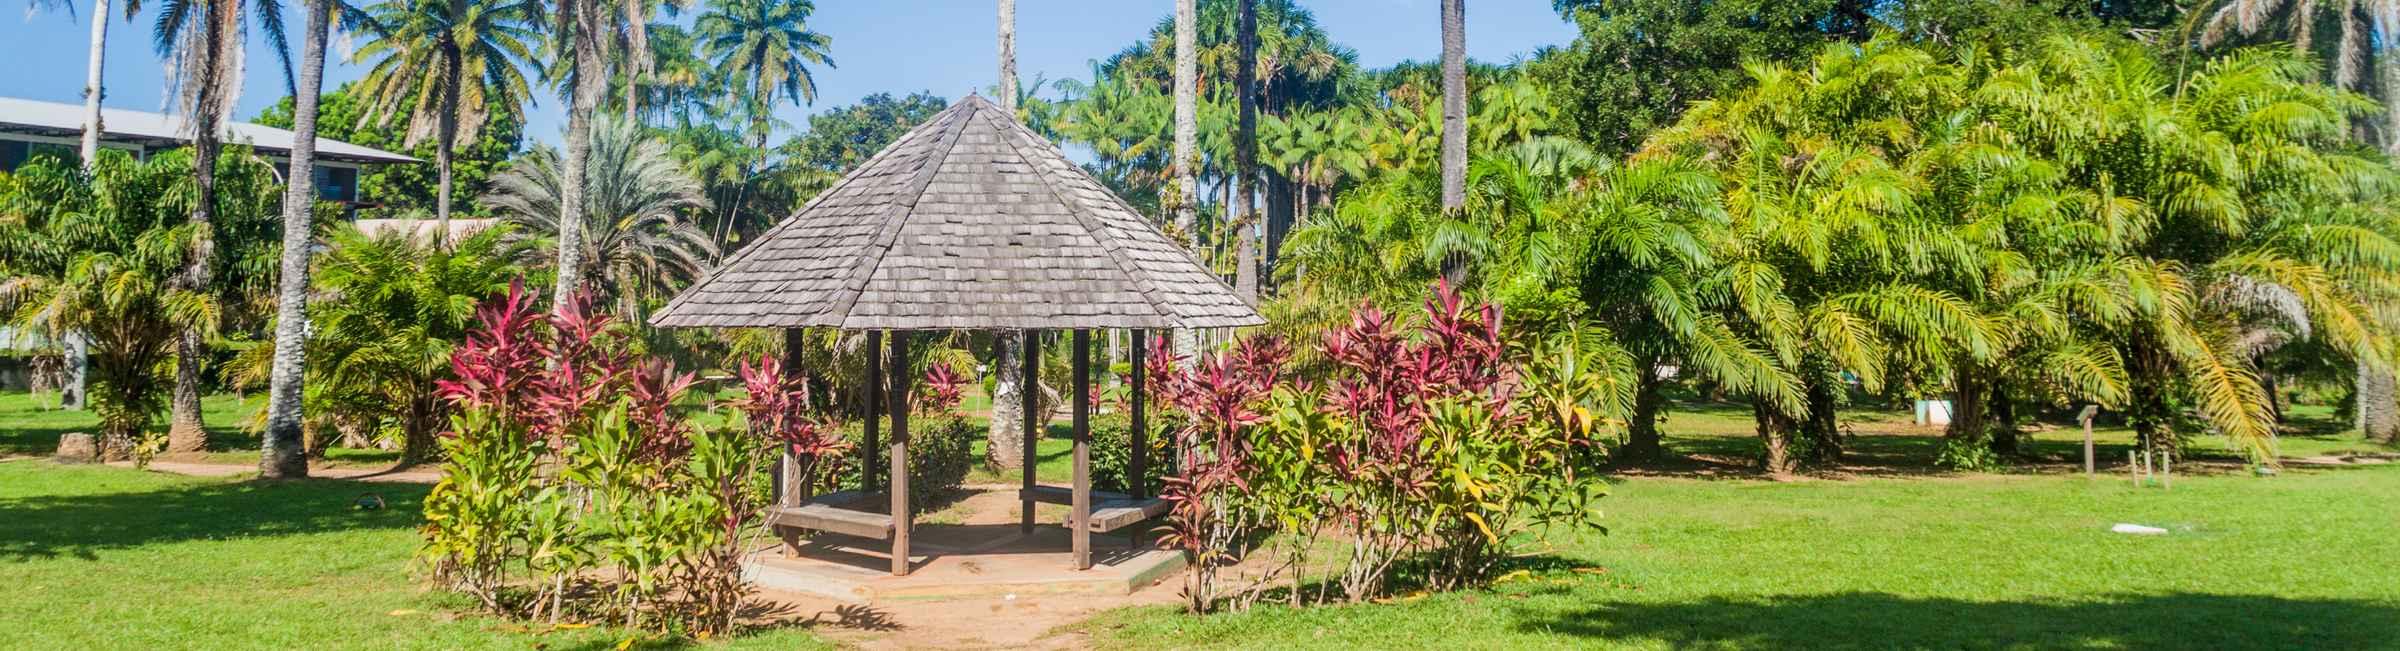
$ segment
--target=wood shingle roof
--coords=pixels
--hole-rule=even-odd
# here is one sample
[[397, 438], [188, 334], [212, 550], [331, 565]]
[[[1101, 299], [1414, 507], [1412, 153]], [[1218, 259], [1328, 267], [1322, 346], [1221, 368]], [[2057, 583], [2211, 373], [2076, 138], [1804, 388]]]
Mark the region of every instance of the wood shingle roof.
[[910, 330], [1135, 328], [1202, 328], [1258, 325], [1265, 320], [1220, 279], [1043, 139], [987, 99], [970, 95], [910, 131], [676, 297], [651, 320], [663, 327], [817, 327]]

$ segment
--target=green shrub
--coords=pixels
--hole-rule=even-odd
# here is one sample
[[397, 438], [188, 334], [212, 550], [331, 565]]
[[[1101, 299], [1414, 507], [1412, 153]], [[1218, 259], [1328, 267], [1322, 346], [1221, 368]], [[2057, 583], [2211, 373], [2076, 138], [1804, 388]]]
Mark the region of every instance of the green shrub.
[[[1095, 489], [1116, 492], [1131, 492], [1128, 477], [1131, 455], [1131, 422], [1129, 416], [1118, 414], [1094, 417], [1091, 422], [1092, 438], [1092, 474]], [[1162, 477], [1169, 471], [1167, 462], [1172, 455], [1171, 441], [1154, 415], [1150, 421], [1147, 487], [1141, 494], [1156, 496], [1163, 488]]]
[[921, 511], [952, 497], [959, 491], [968, 473], [978, 461], [973, 453], [972, 444], [984, 435], [982, 427], [968, 419], [956, 416], [944, 415], [926, 419], [922, 428], [912, 428], [909, 444], [910, 501], [913, 508]]

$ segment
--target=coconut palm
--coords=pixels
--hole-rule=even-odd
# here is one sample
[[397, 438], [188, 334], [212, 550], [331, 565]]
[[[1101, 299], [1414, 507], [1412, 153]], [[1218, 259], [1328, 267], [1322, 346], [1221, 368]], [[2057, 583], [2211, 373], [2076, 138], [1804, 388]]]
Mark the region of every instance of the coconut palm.
[[[1030, 462], [1021, 452], [1028, 437], [1039, 437], [1037, 432], [1028, 431], [1023, 424], [1025, 387], [1017, 370], [1022, 368], [1025, 332], [997, 331], [993, 333], [993, 385], [991, 411], [987, 426], [986, 463], [999, 468], [1019, 468]], [[1014, 0], [999, 0], [997, 7], [998, 77], [998, 96], [1001, 106], [1012, 115], [1016, 115], [1019, 101], [1015, 48], [1016, 5]]]
[[[177, 282], [184, 291], [207, 292], [212, 286], [211, 270], [215, 263], [214, 244], [209, 234], [215, 203], [215, 168], [223, 124], [240, 87], [241, 49], [250, 25], [243, 12], [253, 10], [274, 51], [289, 64], [282, 26], [281, 6], [279, 0], [256, 0], [246, 5], [242, 0], [173, 0], [161, 4], [153, 35], [156, 51], [169, 63], [169, 78], [191, 142], [193, 174], [198, 193], [188, 218], [203, 236], [192, 238], [189, 263]], [[206, 332], [191, 326], [178, 334], [175, 386], [171, 402], [170, 451], [185, 452], [201, 450], [206, 441], [199, 400], [202, 365], [207, 354]]]
[[384, 128], [399, 120], [406, 125], [403, 146], [414, 147], [430, 140], [435, 144], [437, 242], [447, 241], [454, 202], [453, 156], [462, 143], [474, 143], [495, 107], [517, 107], [533, 98], [526, 71], [536, 66], [542, 5], [534, 0], [385, 0], [363, 9], [371, 37], [352, 55], [354, 60], [372, 61], [361, 85], [368, 104], [360, 119]]
[[[559, 153], [539, 146], [516, 160], [511, 169], [495, 177], [487, 203], [508, 222], [521, 226], [523, 236], [564, 238], [559, 234], [579, 230], [588, 236], [577, 240], [578, 256], [593, 263], [575, 278], [561, 278], [560, 283], [590, 288], [595, 298], [615, 301], [626, 318], [638, 317], [643, 299], [667, 293], [701, 275], [718, 254], [706, 231], [684, 220], [681, 213], [706, 206], [701, 186], [670, 154], [667, 146], [631, 121], [611, 116], [601, 118], [593, 131], [592, 149], [583, 172], [584, 187], [591, 189], [581, 210], [569, 211], [563, 203], [568, 182]], [[580, 228], [569, 228], [565, 218], [585, 219]]]
[[[79, 146], [80, 159], [88, 170], [95, 160], [101, 135], [104, 130], [100, 113], [104, 93], [103, 78], [108, 22], [111, 16], [109, 0], [94, 0], [91, 11], [92, 21], [84, 96], [85, 102], [85, 122]], [[65, 11], [72, 18], [75, 12], [72, 0], [33, 0], [31, 9], [49, 11]], [[141, 4], [138, 0], [128, 0], [124, 15], [129, 19], [140, 12]]]
[[313, 177], [319, 97], [329, 22], [337, 0], [307, 0], [305, 30], [294, 97], [293, 134], [282, 206], [282, 228], [276, 325], [277, 333], [273, 343], [273, 369], [260, 464], [261, 476], [273, 478], [303, 478], [309, 473], [302, 439], [302, 410], [301, 391], [305, 370], [303, 353], [309, 262], [313, 244], [311, 217], [319, 196]]
[[1235, 231], [1235, 289], [1245, 300], [1256, 301], [1258, 297], [1258, 284], [1257, 183], [1258, 36], [1256, 0], [1238, 0], [1238, 12], [1236, 22], [1236, 54], [1233, 91], [1237, 108], [1234, 160], [1232, 167], [1234, 199], [1226, 209], [1228, 220]]

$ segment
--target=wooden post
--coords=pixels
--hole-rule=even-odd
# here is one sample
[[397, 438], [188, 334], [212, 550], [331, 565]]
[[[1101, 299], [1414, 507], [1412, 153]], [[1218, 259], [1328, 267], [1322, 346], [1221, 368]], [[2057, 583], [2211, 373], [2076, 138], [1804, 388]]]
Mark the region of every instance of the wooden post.
[[[811, 497], [806, 481], [794, 476], [801, 466], [787, 448], [778, 451], [772, 482], [772, 489], [778, 506], [799, 506]], [[805, 330], [800, 328], [787, 328], [783, 330], [784, 348], [782, 361], [787, 383], [805, 386], [805, 376], [802, 372]]]
[[2138, 488], [2141, 484], [2140, 467], [2139, 461], [2140, 453], [2135, 450], [2128, 450], [2128, 466], [2129, 476], [2132, 480], [2133, 485]]
[[2096, 472], [2093, 421], [2098, 410], [2098, 405], [2087, 405], [2079, 415], [2079, 420], [2082, 426], [2084, 435], [2083, 442], [2083, 459], [2085, 472], [2088, 477], [2095, 476]]
[[913, 521], [913, 512], [909, 505], [908, 442], [908, 415], [910, 382], [907, 373], [909, 333], [905, 331], [893, 331], [890, 346], [892, 381], [888, 392], [891, 423], [889, 480], [891, 505], [890, 510], [894, 526], [892, 541], [892, 574], [896, 576], [907, 575], [910, 564], [910, 537]]
[[2172, 484], [2172, 452], [2162, 452], [2160, 456], [2162, 468], [2161, 480], [2162, 484], [2162, 488], [2171, 490]]
[[861, 445], [862, 462], [860, 472], [861, 492], [871, 492], [878, 488], [877, 478], [880, 442], [878, 434], [884, 397], [882, 366], [883, 336], [881, 332], [871, 330], [866, 333], [865, 355], [865, 388], [863, 434]]
[[1091, 548], [1089, 519], [1092, 508], [1090, 466], [1089, 394], [1090, 330], [1079, 329], [1074, 331], [1072, 339], [1073, 396], [1072, 400], [1073, 462], [1072, 513], [1068, 521], [1072, 531], [1073, 564], [1078, 571], [1091, 568]]
[[1029, 329], [1022, 332], [1020, 353], [1022, 360], [1020, 390], [1022, 402], [1022, 450], [1021, 533], [1030, 534], [1034, 526], [1036, 503], [1029, 497], [1037, 482], [1038, 442], [1046, 432], [1047, 414], [1039, 414], [1038, 370], [1040, 365], [1040, 331]]
[[1146, 483], [1148, 446], [1146, 424], [1146, 357], [1150, 342], [1145, 330], [1136, 329], [1131, 332], [1134, 345], [1131, 354], [1130, 424], [1129, 443], [1131, 447], [1126, 479], [1129, 495], [1138, 498], [1147, 498]]

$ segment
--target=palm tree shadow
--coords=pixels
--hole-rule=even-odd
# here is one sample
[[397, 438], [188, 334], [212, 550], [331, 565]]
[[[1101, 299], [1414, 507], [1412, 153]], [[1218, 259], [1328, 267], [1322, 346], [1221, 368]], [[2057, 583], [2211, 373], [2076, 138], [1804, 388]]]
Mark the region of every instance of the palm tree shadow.
[[182, 483], [147, 491], [88, 494], [52, 494], [0, 499], [0, 562], [69, 557], [94, 560], [96, 552], [191, 540], [283, 535], [366, 528], [409, 529], [418, 525], [420, 505], [429, 487], [417, 485], [321, 480]]
[[2400, 602], [2184, 593], [2107, 595], [2091, 601], [1976, 601], [1855, 592], [1791, 597], [1715, 598], [1692, 602], [1607, 604], [1520, 621], [1517, 629], [1622, 643], [1653, 642], [1676, 648], [1971, 649], [2100, 647], [2137, 649], [2382, 648], [2400, 638]]

